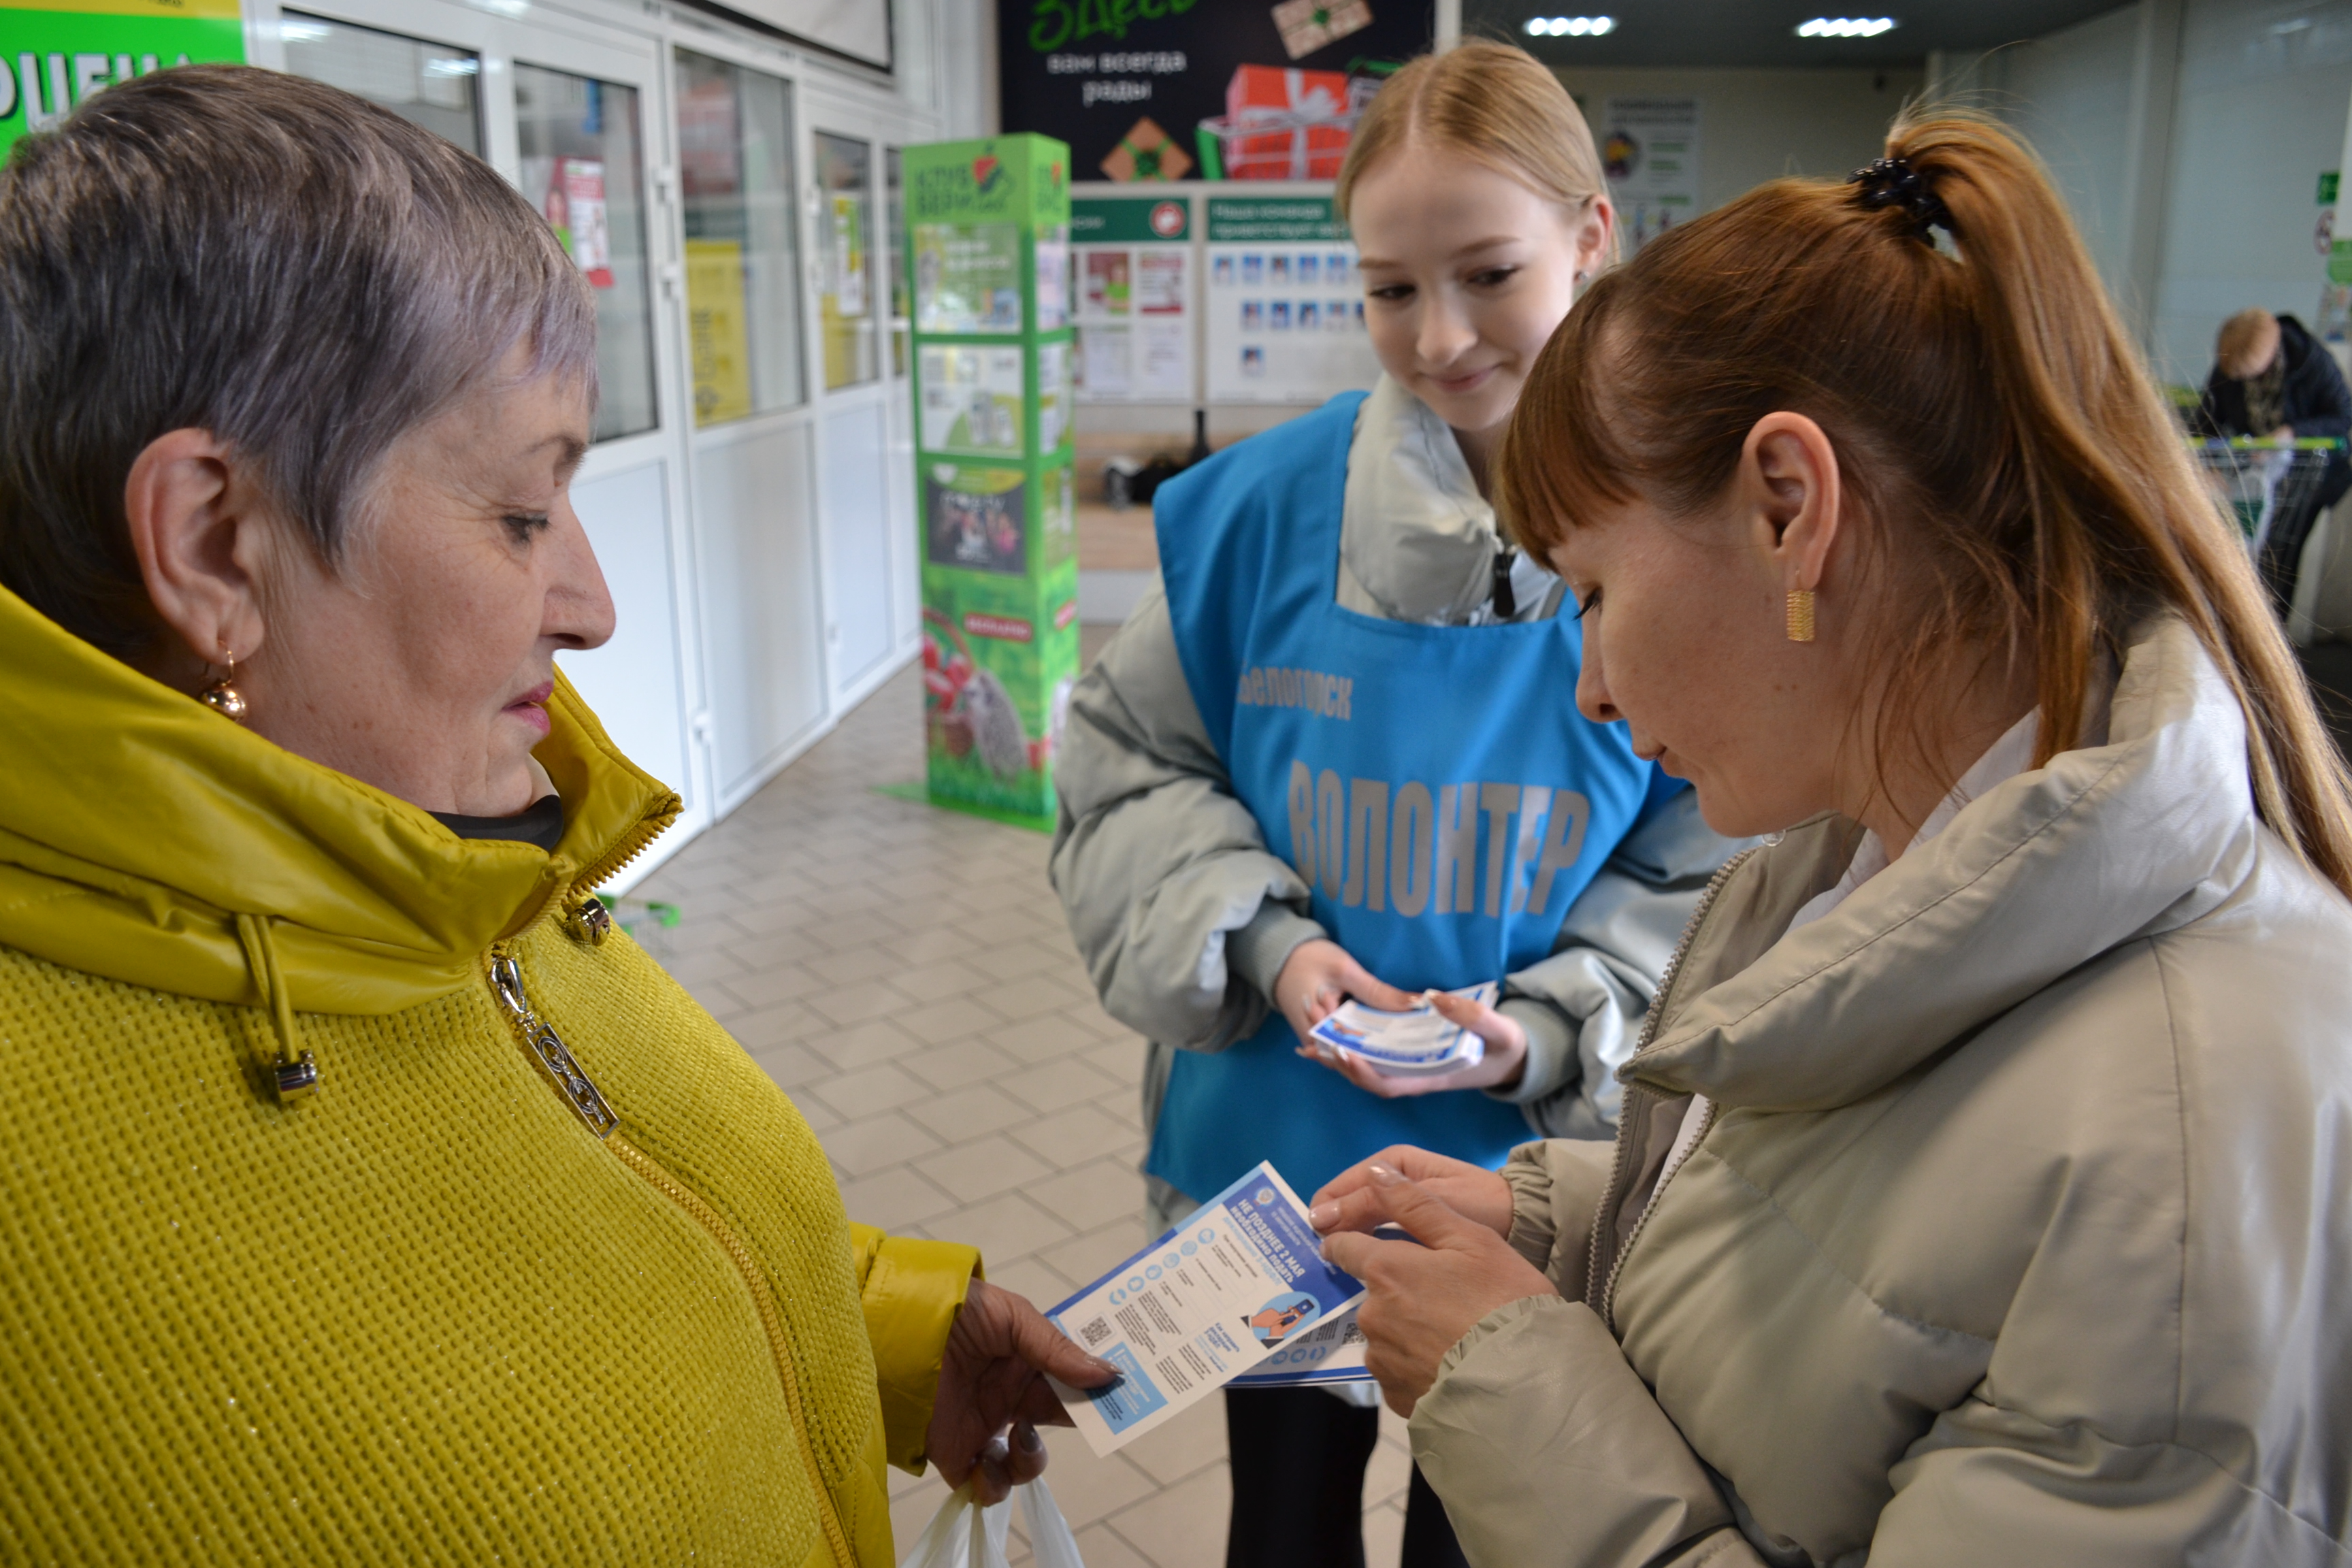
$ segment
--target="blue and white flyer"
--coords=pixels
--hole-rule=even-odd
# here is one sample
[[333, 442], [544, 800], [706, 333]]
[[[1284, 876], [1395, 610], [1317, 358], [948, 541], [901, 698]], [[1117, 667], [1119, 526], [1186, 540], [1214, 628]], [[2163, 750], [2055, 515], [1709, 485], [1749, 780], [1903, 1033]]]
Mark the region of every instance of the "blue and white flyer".
[[[1310, 1030], [1311, 1037], [1326, 1046], [1353, 1055], [1385, 1075], [1411, 1077], [1445, 1072], [1477, 1064], [1483, 1058], [1484, 1042], [1479, 1037], [1449, 1021], [1425, 1000], [1405, 1012], [1385, 1012], [1349, 999]], [[1491, 1005], [1500, 987], [1488, 982], [1449, 993], [1456, 997]]]
[[1296, 1334], [1258, 1366], [1233, 1380], [1233, 1387], [1250, 1388], [1375, 1383], [1366, 1363], [1367, 1342], [1352, 1310], [1327, 1318], [1304, 1334]]
[[1323, 1323], [1349, 1311], [1364, 1294], [1360, 1282], [1324, 1262], [1304, 1204], [1268, 1163], [1261, 1163], [1155, 1243], [1046, 1313], [1048, 1319], [1088, 1352], [1118, 1367], [1121, 1378], [1106, 1388], [1084, 1392], [1055, 1383], [1055, 1391], [1096, 1454], [1106, 1456], [1272, 1357]]

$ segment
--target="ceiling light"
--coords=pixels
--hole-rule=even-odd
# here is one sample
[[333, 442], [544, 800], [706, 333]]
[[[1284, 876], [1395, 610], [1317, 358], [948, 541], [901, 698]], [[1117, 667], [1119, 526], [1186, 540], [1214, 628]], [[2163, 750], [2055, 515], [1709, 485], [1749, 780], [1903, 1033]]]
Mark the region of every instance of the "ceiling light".
[[1533, 37], [1601, 37], [1612, 31], [1616, 25], [1615, 18], [1608, 16], [1559, 16], [1530, 18], [1525, 25], [1525, 32]]
[[1794, 30], [1800, 37], [1844, 38], [1851, 37], [1874, 37], [1894, 29], [1898, 24], [1892, 18], [1882, 16], [1874, 18], [1853, 17], [1817, 17], [1800, 24]]
[[286, 18], [282, 18], [278, 24], [279, 37], [285, 42], [302, 43], [321, 42], [331, 37], [332, 28], [326, 24]]

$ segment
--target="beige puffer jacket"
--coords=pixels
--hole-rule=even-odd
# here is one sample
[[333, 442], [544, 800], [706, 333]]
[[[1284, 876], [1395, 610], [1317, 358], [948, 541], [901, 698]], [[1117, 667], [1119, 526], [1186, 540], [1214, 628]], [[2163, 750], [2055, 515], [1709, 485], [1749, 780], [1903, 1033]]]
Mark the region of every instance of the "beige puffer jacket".
[[[2254, 817], [2241, 713], [2217, 668], [2179, 621], [2144, 627], [2116, 681], [2107, 738], [1992, 789], [1818, 921], [1782, 937], [1795, 910], [1839, 880], [1860, 831], [1844, 818], [1821, 818], [1726, 868], [1632, 1061], [1617, 1151], [1563, 1141], [1527, 1146], [1507, 1170], [1517, 1197], [1514, 1241], [1563, 1291], [1495, 1311], [1453, 1348], [1410, 1423], [1413, 1449], [1478, 1568], [1571, 1564], [2346, 1564], [2352, 1538], [2352, 908]], [[1657, 1184], [1692, 1093], [1715, 1104], [1696, 1152]]]

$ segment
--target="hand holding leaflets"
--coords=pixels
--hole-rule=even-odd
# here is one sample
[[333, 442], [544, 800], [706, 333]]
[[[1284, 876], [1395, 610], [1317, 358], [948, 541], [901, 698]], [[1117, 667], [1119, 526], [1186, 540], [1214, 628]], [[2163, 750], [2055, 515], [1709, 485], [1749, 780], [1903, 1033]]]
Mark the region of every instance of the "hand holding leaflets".
[[[1374, 1008], [1352, 1000], [1342, 1004], [1309, 1030], [1309, 1041], [1349, 1055], [1389, 1077], [1423, 1078], [1452, 1073], [1484, 1061], [1485, 1040], [1439, 1010], [1434, 1000], [1442, 994], [1429, 991], [1405, 1009], [1391, 1011]], [[1487, 1007], [1499, 989], [1490, 982], [1446, 994], [1452, 1000]]]
[[1367, 1091], [1386, 1099], [1517, 1083], [1524, 1068], [1528, 1039], [1521, 1026], [1493, 1005], [1499, 988], [1492, 982], [1452, 993], [1407, 994], [1373, 977], [1338, 944], [1320, 939], [1301, 944], [1286, 961], [1274, 986], [1274, 1000], [1300, 1037], [1299, 1055], [1329, 1068]]
[[943, 1349], [933, 1415], [927, 1432], [925, 1452], [951, 1485], [969, 1488], [982, 1506], [1001, 1501], [1013, 1487], [1033, 1480], [1045, 1467], [1046, 1449], [1034, 1428], [1038, 1424], [1069, 1425], [1070, 1421], [1047, 1384], [1098, 1386], [1114, 1381], [1118, 1369], [1079, 1351], [1054, 1328], [1024, 1297], [973, 1279]]
[[[1446, 1352], [1492, 1310], [1528, 1297], [1558, 1295], [1552, 1281], [1509, 1246], [1510, 1197], [1500, 1175], [1414, 1149], [1399, 1148], [1346, 1172], [1318, 1194], [1309, 1218], [1325, 1234], [1324, 1255], [1363, 1282], [1367, 1291], [1355, 1314], [1367, 1342], [1366, 1361], [1391, 1407], [1407, 1417], [1431, 1385]], [[1412, 1240], [1385, 1240], [1368, 1233], [1389, 1224], [1403, 1227]], [[1397, 1168], [1400, 1163], [1424, 1174], [1420, 1182]]]

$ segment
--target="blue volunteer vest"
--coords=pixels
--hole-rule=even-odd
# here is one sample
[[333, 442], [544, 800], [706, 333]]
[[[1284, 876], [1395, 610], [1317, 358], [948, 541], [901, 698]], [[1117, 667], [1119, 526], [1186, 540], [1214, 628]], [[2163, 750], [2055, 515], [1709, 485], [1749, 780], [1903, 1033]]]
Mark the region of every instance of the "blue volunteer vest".
[[[1492, 981], [1549, 954], [1569, 908], [1644, 811], [1683, 786], [1633, 755], [1622, 725], [1592, 725], [1574, 709], [1581, 637], [1573, 618], [1469, 628], [1410, 625], [1348, 611], [1335, 602], [1347, 460], [1360, 393], [1235, 446], [1162, 486], [1154, 498], [1156, 531], [1180, 660], [1209, 734], [1271, 851], [1287, 858], [1312, 889], [1312, 917], [1376, 976], [1410, 991]], [[1207, 1197], [1265, 1158], [1304, 1195], [1388, 1143], [1407, 1142], [1493, 1167], [1530, 1135], [1517, 1109], [1473, 1091], [1382, 1100], [1295, 1053], [1296, 1037], [1277, 1012], [1251, 1037], [1219, 1054], [1178, 1051], [1145, 1168], [1189, 1196]]]

